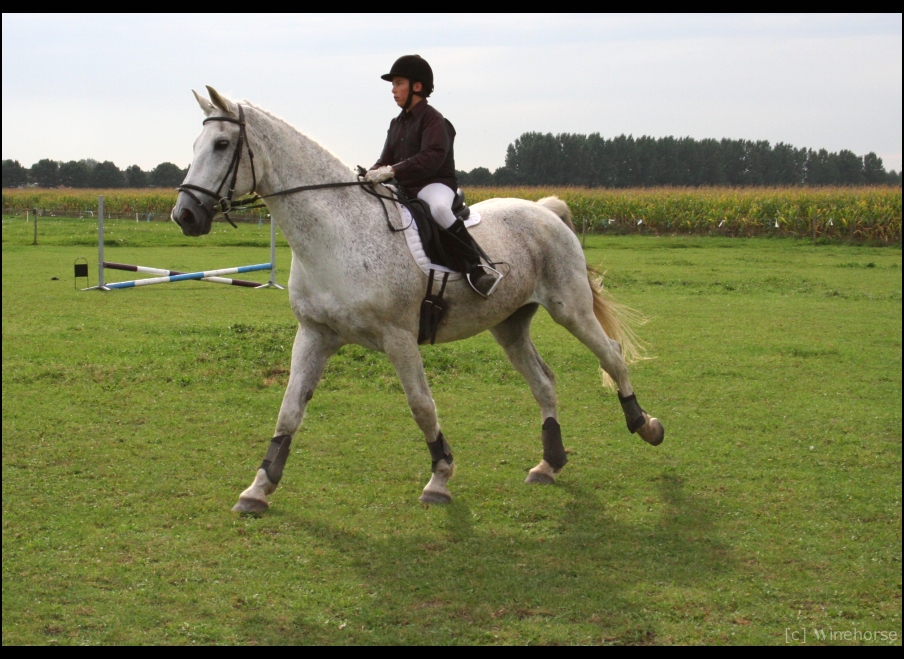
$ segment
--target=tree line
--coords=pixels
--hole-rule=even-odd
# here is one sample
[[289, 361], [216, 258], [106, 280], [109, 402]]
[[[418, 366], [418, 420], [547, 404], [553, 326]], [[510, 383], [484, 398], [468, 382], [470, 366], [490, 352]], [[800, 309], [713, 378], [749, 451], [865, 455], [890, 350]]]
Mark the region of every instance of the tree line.
[[460, 185], [482, 186], [503, 185], [547, 185], [619, 188], [665, 186], [813, 186], [836, 185], [902, 185], [901, 172], [886, 172], [881, 158], [872, 152], [861, 157], [848, 150], [836, 152], [795, 147], [781, 142], [773, 146], [767, 141], [702, 139], [621, 135], [607, 139], [597, 133], [585, 134], [527, 132], [508, 146], [504, 166], [492, 172], [483, 167], [457, 172]]
[[[504, 165], [493, 172], [484, 167], [456, 172], [461, 185], [479, 186], [508, 185], [545, 185], [620, 188], [666, 186], [813, 186], [836, 185], [902, 185], [901, 172], [886, 171], [881, 158], [872, 152], [860, 157], [848, 150], [833, 152], [796, 147], [780, 142], [773, 145], [766, 141], [704, 139], [621, 135], [607, 139], [597, 133], [585, 134], [527, 132], [508, 146]], [[2, 184], [3, 188], [36, 185], [40, 187], [105, 188], [177, 187], [188, 172], [167, 161], [149, 171], [143, 171], [137, 164], [121, 170], [111, 161], [84, 160], [64, 162], [42, 159], [27, 169], [15, 160], [2, 160]]]
[[161, 163], [149, 171], [144, 171], [136, 164], [121, 170], [111, 161], [100, 162], [90, 159], [75, 161], [61, 162], [43, 158], [28, 169], [15, 160], [2, 160], [2, 188], [8, 188], [35, 185], [44, 188], [64, 187], [79, 188], [174, 188], [182, 183], [188, 171], [168, 162]]

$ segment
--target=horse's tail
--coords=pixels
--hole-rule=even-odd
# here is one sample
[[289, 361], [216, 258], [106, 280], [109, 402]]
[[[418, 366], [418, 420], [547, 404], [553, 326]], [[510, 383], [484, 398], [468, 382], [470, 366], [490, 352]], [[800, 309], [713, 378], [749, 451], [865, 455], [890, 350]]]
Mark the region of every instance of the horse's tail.
[[[617, 302], [609, 295], [602, 285], [603, 275], [588, 264], [586, 267], [590, 286], [593, 296], [593, 310], [595, 316], [608, 337], [620, 344], [623, 357], [627, 365], [646, 358], [644, 345], [635, 332], [633, 328], [647, 322], [641, 313]], [[536, 202], [555, 213], [576, 235], [571, 212], [567, 204], [556, 196], [550, 196]], [[614, 390], [616, 385], [606, 372], [601, 370], [603, 385]]]
[[[645, 323], [646, 319], [639, 311], [616, 302], [603, 287], [603, 275], [587, 264], [588, 278], [593, 295], [593, 308], [594, 314], [608, 337], [618, 342], [626, 364], [630, 364], [647, 358], [644, 344], [635, 333], [634, 328]], [[617, 386], [607, 373], [601, 369], [602, 384], [606, 387], [616, 391]]]

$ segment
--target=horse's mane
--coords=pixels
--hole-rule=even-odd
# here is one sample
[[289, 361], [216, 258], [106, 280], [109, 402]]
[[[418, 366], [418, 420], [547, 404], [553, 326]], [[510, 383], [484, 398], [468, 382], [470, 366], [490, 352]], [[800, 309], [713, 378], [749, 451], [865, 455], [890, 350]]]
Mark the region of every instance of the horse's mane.
[[283, 129], [309, 143], [333, 159], [338, 164], [352, 172], [355, 170], [345, 163], [337, 156], [316, 140], [294, 126], [290, 122], [255, 104], [245, 99], [239, 102], [244, 106], [253, 108], [254, 111], [264, 116]]

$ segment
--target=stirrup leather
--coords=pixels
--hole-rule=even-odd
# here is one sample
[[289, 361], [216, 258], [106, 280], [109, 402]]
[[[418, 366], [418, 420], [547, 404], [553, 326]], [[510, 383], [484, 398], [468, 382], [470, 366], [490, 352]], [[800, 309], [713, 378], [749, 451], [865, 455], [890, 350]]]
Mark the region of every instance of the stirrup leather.
[[[473, 291], [485, 299], [489, 298], [496, 289], [504, 276], [503, 274], [491, 266], [480, 264], [471, 271], [465, 274], [466, 280]], [[485, 275], [494, 277], [495, 281], [488, 291], [484, 293], [477, 288], [471, 277], [471, 273], [478, 268], [482, 269]]]

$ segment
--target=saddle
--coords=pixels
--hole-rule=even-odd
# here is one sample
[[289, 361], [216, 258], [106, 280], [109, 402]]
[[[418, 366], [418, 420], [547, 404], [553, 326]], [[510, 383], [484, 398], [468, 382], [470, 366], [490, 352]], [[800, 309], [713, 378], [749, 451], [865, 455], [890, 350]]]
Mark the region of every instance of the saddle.
[[[493, 263], [468, 232], [464, 223], [470, 216], [470, 210], [466, 204], [463, 191], [458, 187], [453, 200], [452, 209], [455, 221], [449, 229], [445, 229], [435, 222], [428, 205], [422, 199], [412, 198], [399, 186], [392, 189], [394, 199], [410, 212], [415, 222], [423, 250], [432, 265], [442, 266], [442, 269], [429, 268], [427, 291], [421, 305], [419, 321], [418, 344], [435, 343], [436, 335], [445, 310], [443, 296], [450, 272], [460, 272], [474, 291], [485, 298], [492, 294], [503, 275], [496, 270]], [[474, 283], [487, 271], [494, 273], [496, 277], [492, 285], [481, 291]], [[443, 273], [438, 293], [432, 292], [437, 271]], [[359, 178], [363, 179], [366, 173], [359, 165], [358, 170]], [[394, 228], [389, 224], [390, 231], [401, 231]]]
[[[403, 193], [398, 195], [398, 201], [410, 211], [414, 219], [423, 248], [431, 263], [462, 274], [466, 277], [473, 288], [470, 277], [475, 267], [480, 265], [482, 259], [492, 266], [492, 262], [464, 228], [464, 222], [470, 215], [463, 191], [459, 188], [456, 192], [452, 207], [456, 222], [447, 230], [435, 222], [428, 205], [420, 199], [412, 199]], [[443, 271], [438, 293], [432, 292], [437, 271], [431, 268], [428, 277], [428, 287], [420, 310], [418, 343], [435, 343], [436, 334], [445, 310], [443, 296], [449, 275], [449, 271]]]
[[[442, 266], [463, 274], [467, 272], [469, 264], [468, 258], [469, 254], [463, 253], [461, 241], [434, 221], [428, 205], [423, 201], [417, 198], [411, 199], [403, 194], [399, 194], [399, 202], [409, 210], [414, 218], [424, 250], [432, 263]], [[463, 191], [459, 188], [456, 192], [452, 208], [453, 214], [457, 220], [466, 221], [470, 215], [470, 208], [466, 205]]]

